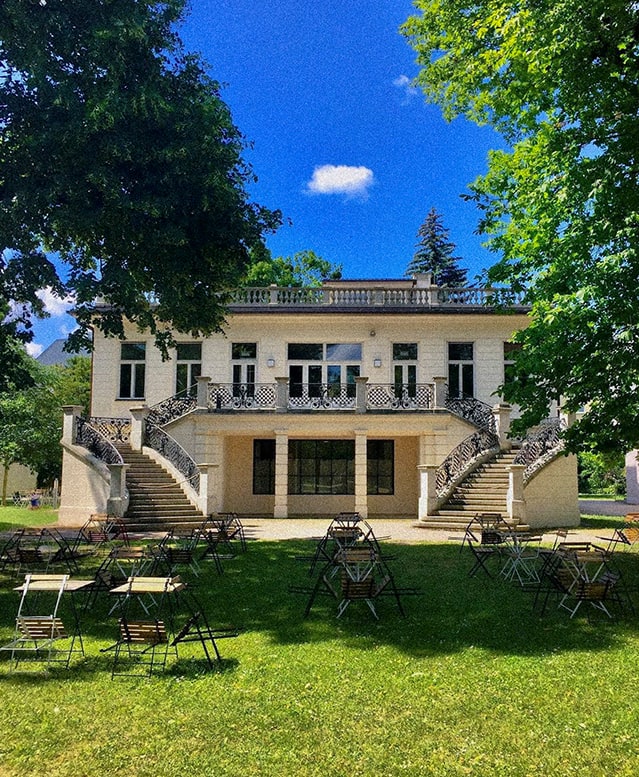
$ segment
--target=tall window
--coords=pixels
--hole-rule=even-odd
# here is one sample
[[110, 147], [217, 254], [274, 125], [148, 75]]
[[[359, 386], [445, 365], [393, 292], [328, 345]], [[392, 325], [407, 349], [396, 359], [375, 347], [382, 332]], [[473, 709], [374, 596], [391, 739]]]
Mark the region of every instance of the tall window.
[[514, 370], [514, 364], [515, 354], [522, 349], [521, 343], [507, 342], [503, 342], [504, 360], [504, 384], [512, 383], [515, 379]]
[[367, 440], [367, 494], [372, 495], [392, 495], [394, 491], [394, 440]]
[[179, 343], [176, 348], [176, 356], [177, 360], [176, 371], [176, 394], [189, 390], [195, 391], [195, 386], [197, 379], [201, 374], [201, 343]]
[[289, 343], [288, 348], [289, 372], [289, 388], [291, 397], [304, 397], [304, 387], [307, 386], [308, 397], [321, 397], [324, 384], [326, 385], [329, 396], [339, 396], [344, 392], [349, 397], [355, 397], [356, 385], [355, 379], [360, 375], [361, 343]]
[[289, 440], [288, 448], [289, 454], [289, 494], [355, 494], [355, 440]]
[[124, 399], [142, 399], [145, 395], [145, 343], [139, 343], [127, 342], [121, 344], [120, 369], [119, 394], [119, 398]]
[[416, 395], [417, 371], [418, 348], [417, 343], [394, 343], [392, 347], [394, 388], [396, 397], [401, 398], [407, 395], [414, 398]]
[[275, 493], [275, 440], [271, 439], [255, 439], [253, 445], [253, 493], [258, 495]]
[[474, 347], [472, 342], [448, 343], [448, 383], [449, 395], [453, 398], [465, 398], [474, 396]]
[[255, 392], [257, 344], [252, 342], [236, 342], [231, 345], [233, 396], [240, 396], [245, 395], [253, 397]]

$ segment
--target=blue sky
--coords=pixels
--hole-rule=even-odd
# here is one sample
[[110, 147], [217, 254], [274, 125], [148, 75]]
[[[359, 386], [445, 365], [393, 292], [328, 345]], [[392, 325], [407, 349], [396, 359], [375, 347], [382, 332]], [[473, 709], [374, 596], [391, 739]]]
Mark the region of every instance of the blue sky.
[[[487, 151], [502, 144], [493, 132], [460, 119], [446, 124], [438, 107], [426, 104], [422, 94], [410, 85], [418, 70], [415, 53], [397, 29], [415, 11], [410, 0], [320, 0], [312, 5], [302, 0], [194, 0], [181, 34], [188, 50], [200, 52], [209, 65], [209, 73], [223, 84], [222, 97], [231, 109], [235, 124], [253, 145], [245, 154], [259, 180], [250, 191], [255, 202], [282, 211], [287, 222], [267, 241], [274, 257], [308, 249], [341, 266], [345, 279], [401, 277], [414, 253], [417, 230], [432, 206], [440, 212], [471, 279], [493, 260], [475, 232], [479, 215], [473, 205], [460, 199], [470, 182], [485, 171]], [[57, 315], [36, 326], [36, 345], [44, 347], [73, 328], [73, 321], [58, 304]]]

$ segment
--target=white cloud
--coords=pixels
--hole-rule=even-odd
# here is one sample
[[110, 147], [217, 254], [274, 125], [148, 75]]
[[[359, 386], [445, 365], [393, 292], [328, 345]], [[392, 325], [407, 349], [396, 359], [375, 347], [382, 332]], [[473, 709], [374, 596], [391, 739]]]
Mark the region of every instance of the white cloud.
[[363, 166], [358, 167], [345, 165], [323, 165], [315, 167], [311, 180], [307, 183], [307, 191], [316, 194], [345, 194], [349, 196], [358, 196], [363, 197], [367, 196], [369, 187], [374, 184], [374, 175], [372, 170]]
[[74, 301], [73, 297], [69, 296], [62, 298], [54, 294], [49, 286], [36, 292], [37, 296], [41, 299], [44, 304], [45, 309], [52, 317], [59, 317], [65, 315], [73, 305]]
[[402, 91], [404, 95], [404, 104], [406, 104], [409, 100], [418, 95], [419, 91], [413, 84], [413, 82], [409, 77], [404, 74], [402, 74], [392, 81], [394, 86]]
[[43, 352], [44, 346], [36, 343], [30, 342], [32, 343], [27, 343], [25, 347], [27, 352], [31, 357], [36, 358]]

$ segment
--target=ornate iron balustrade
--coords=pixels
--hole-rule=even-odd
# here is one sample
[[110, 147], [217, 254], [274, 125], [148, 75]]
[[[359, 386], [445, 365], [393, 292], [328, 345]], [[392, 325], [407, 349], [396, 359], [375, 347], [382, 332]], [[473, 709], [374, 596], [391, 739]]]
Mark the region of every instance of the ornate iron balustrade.
[[289, 385], [288, 408], [292, 410], [308, 409], [317, 410], [354, 410], [356, 406], [355, 384], [297, 384]]
[[91, 427], [96, 430], [108, 440], [114, 443], [122, 442], [123, 443], [128, 443], [130, 439], [131, 427], [131, 423], [130, 419], [122, 418], [92, 417], [87, 420]]
[[432, 410], [434, 406], [434, 384], [392, 384], [388, 385], [378, 384], [367, 385], [366, 402], [366, 408], [372, 410]]
[[97, 458], [107, 464], [124, 464], [121, 454], [110, 440], [104, 434], [93, 426], [90, 420], [78, 416], [75, 421], [75, 443], [85, 448]]
[[480, 428], [489, 430], [494, 432], [496, 428], [495, 418], [491, 407], [487, 404], [477, 399], [471, 397], [455, 398], [447, 395], [445, 402], [445, 406], [450, 411]]
[[147, 424], [145, 431], [144, 441], [146, 445], [156, 451], [171, 463], [191, 484], [194, 490], [199, 493], [200, 474], [196, 463], [181, 445], [173, 438], [163, 430], [156, 426]]
[[275, 287], [245, 288], [231, 291], [227, 298], [228, 304], [234, 307], [257, 306], [279, 306], [294, 307], [298, 306], [337, 307], [394, 307], [417, 308], [466, 307], [508, 307], [524, 305], [524, 293], [509, 289], [477, 288], [446, 288], [430, 287], [422, 288], [410, 287], [402, 288], [378, 286], [355, 286], [349, 287], [344, 286], [308, 288]]
[[564, 419], [550, 419], [545, 421], [534, 431], [528, 434], [524, 440], [520, 451], [515, 458], [514, 463], [525, 465], [523, 480], [525, 484], [548, 463], [559, 456], [564, 449], [564, 443], [561, 436], [562, 431], [567, 427]]
[[162, 401], [151, 407], [146, 422], [152, 425], [162, 426], [172, 421], [185, 415], [195, 409], [197, 405], [197, 387], [193, 386], [180, 392], [169, 398]]
[[214, 384], [209, 387], [209, 406], [217, 410], [274, 410], [276, 406], [276, 399], [277, 395], [276, 384], [236, 384]]
[[480, 429], [467, 437], [455, 448], [451, 452], [437, 470], [436, 477], [436, 492], [440, 502], [443, 503], [451, 494], [455, 487], [475, 465], [491, 454], [499, 452], [499, 439], [495, 432], [488, 429]]

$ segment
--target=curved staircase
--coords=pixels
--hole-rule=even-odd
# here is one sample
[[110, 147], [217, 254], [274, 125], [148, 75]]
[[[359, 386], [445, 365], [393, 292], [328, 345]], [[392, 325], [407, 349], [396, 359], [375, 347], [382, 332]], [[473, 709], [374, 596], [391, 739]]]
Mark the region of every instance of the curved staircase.
[[128, 530], [133, 532], [166, 531], [171, 528], [194, 528], [200, 525], [205, 516], [191, 504], [178, 484], [170, 474], [148, 456], [140, 452], [133, 451], [129, 445], [118, 444], [117, 448], [125, 464], [129, 465], [126, 477], [126, 481], [129, 494], [129, 504], [124, 520]]
[[424, 527], [454, 530], [463, 530], [477, 513], [499, 513], [505, 516], [507, 512], [507, 493], [509, 485], [509, 474], [506, 469], [513, 463], [518, 451], [498, 453], [496, 457], [481, 465], [466, 477], [456, 488], [436, 516], [432, 516], [425, 520], [420, 520], [419, 525]]

